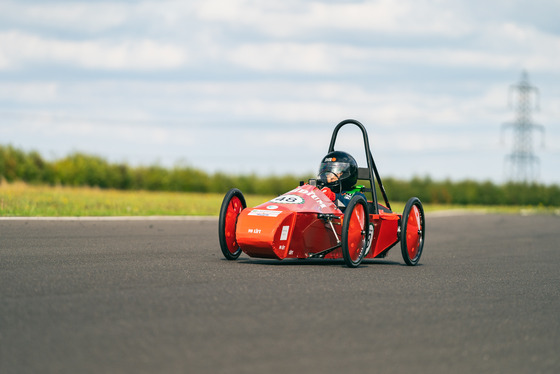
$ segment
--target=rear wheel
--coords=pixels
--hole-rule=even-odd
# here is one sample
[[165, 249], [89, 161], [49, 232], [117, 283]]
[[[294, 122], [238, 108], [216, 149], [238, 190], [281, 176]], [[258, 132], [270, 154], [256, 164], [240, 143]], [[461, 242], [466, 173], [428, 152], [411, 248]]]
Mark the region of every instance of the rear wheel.
[[233, 188], [226, 193], [221, 206], [219, 220], [219, 239], [221, 250], [225, 258], [229, 260], [236, 260], [240, 255], [242, 251], [236, 240], [236, 229], [237, 219], [242, 210], [246, 208], [245, 198], [239, 189]]
[[369, 227], [369, 216], [367, 210], [367, 203], [363, 196], [359, 195], [355, 195], [350, 201], [345, 210], [344, 219], [342, 227], [342, 251], [345, 263], [349, 267], [355, 267], [359, 266], [363, 259], [366, 251], [367, 242]]
[[410, 266], [415, 266], [419, 261], [423, 249], [425, 233], [425, 218], [422, 204], [418, 198], [413, 197], [408, 200], [405, 206], [402, 217], [400, 229], [401, 241], [401, 250], [403, 258], [406, 264]]

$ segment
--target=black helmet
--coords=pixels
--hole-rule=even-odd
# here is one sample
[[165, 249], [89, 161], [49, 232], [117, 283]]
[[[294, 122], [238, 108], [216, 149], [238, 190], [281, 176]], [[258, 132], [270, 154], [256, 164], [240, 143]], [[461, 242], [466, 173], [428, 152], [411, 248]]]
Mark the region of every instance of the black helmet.
[[321, 186], [328, 187], [332, 189], [336, 192], [344, 190], [350, 190], [356, 183], [358, 179], [358, 166], [356, 160], [348, 153], [340, 151], [334, 151], [326, 155], [321, 162], [318, 175], [318, 184]]

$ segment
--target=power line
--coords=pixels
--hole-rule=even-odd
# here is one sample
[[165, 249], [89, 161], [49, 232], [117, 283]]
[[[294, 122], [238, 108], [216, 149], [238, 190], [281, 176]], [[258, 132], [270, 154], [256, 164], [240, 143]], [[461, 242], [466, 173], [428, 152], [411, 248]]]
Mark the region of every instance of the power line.
[[539, 92], [537, 87], [530, 85], [527, 72], [523, 70], [520, 82], [510, 86], [509, 95], [509, 105], [512, 106], [512, 99], [515, 95], [517, 99], [515, 104], [516, 118], [514, 122], [504, 123], [502, 126], [502, 132], [507, 129], [512, 129], [513, 133], [513, 147], [512, 152], [505, 157], [505, 161], [507, 178], [512, 181], [523, 182], [529, 182], [534, 181], [538, 178], [539, 170], [539, 158], [533, 153], [533, 139], [532, 134], [535, 129], [542, 133], [542, 142], [544, 146], [544, 126], [532, 123], [532, 109], [538, 110], [538, 106]]

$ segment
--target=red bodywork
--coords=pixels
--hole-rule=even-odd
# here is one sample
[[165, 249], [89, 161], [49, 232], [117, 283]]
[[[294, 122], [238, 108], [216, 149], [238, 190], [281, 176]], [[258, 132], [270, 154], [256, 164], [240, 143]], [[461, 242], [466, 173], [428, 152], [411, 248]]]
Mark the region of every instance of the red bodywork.
[[[328, 198], [317, 188], [309, 184], [305, 184], [272, 200], [252, 208], [243, 209], [238, 217], [235, 232], [235, 238], [242, 251], [252, 257], [280, 259], [291, 258], [309, 258], [338, 245], [344, 218], [344, 213]], [[384, 254], [389, 249], [399, 241], [398, 232], [401, 215], [393, 213], [383, 213], [380, 208], [380, 214], [369, 214], [370, 226], [369, 230], [370, 240], [365, 258], [373, 258]], [[333, 259], [343, 257], [342, 251], [339, 247], [320, 257]], [[330, 221], [320, 218], [320, 214], [328, 214], [334, 218]]]

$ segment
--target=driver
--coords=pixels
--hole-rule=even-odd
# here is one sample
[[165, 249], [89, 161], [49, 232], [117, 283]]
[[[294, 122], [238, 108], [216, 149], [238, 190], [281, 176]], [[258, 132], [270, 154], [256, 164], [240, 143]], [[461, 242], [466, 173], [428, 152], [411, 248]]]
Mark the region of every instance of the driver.
[[358, 168], [356, 160], [348, 153], [340, 151], [334, 151], [326, 155], [321, 162], [317, 179], [317, 183], [322, 192], [330, 199], [336, 203], [337, 199], [341, 204], [345, 208], [355, 194], [360, 194], [365, 197], [360, 191], [362, 187], [356, 187], [355, 185], [358, 179]]

